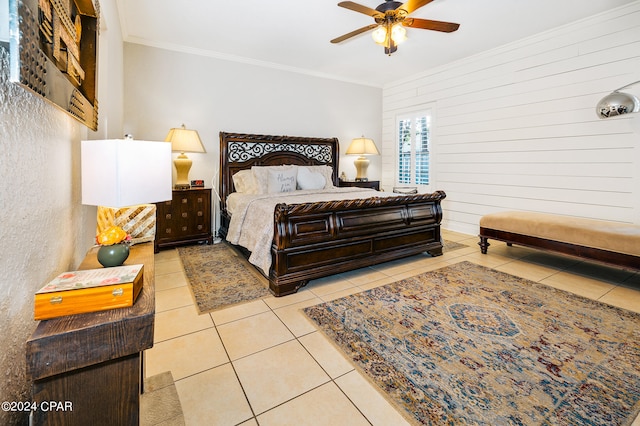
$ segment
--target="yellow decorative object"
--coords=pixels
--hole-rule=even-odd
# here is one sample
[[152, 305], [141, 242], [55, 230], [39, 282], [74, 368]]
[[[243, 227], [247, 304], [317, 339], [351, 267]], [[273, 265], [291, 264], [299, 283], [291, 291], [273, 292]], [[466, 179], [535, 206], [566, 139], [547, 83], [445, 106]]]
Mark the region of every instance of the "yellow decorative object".
[[99, 233], [96, 238], [96, 242], [101, 245], [111, 245], [119, 243], [125, 240], [128, 234], [121, 228], [117, 226], [111, 226], [104, 231]]
[[155, 239], [156, 223], [156, 208], [155, 204], [143, 204], [121, 208], [115, 208], [99, 206], [97, 214], [97, 233], [103, 232], [112, 226], [118, 226], [131, 236], [131, 244], [153, 241]]

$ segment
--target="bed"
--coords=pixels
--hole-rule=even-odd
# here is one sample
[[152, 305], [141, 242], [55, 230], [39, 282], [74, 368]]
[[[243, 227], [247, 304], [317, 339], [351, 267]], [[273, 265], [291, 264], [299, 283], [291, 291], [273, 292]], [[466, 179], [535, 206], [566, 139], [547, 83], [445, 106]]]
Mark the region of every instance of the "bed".
[[[441, 200], [447, 197], [443, 191], [426, 194], [407, 195], [378, 192], [371, 189], [337, 188], [339, 145], [337, 138], [320, 138], [262, 135], [220, 132], [219, 196], [221, 220], [219, 234], [235, 246], [252, 261], [252, 250], [237, 243], [236, 231], [243, 229], [239, 221], [261, 202], [272, 203], [260, 208], [270, 209], [260, 217], [267, 231], [265, 235], [268, 263], [263, 268], [257, 267], [268, 279], [270, 291], [276, 296], [292, 294], [311, 280], [425, 252], [433, 256], [442, 255], [440, 227], [442, 216]], [[231, 205], [234, 196], [242, 200], [246, 196], [235, 189], [234, 176], [241, 171], [278, 169], [276, 165], [323, 172], [327, 178], [326, 188], [316, 195], [306, 194], [313, 191], [296, 191], [292, 193], [261, 195], [262, 201], [253, 200], [238, 204], [250, 210], [237, 211]], [[326, 193], [336, 194], [344, 199], [327, 198]], [[274, 195], [284, 196], [282, 203]]]

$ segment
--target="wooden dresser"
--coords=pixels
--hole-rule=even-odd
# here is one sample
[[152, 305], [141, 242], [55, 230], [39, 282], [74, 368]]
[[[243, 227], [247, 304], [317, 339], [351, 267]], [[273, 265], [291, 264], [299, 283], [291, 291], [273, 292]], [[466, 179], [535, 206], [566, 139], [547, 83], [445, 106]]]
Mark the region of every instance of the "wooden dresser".
[[212, 245], [213, 239], [211, 228], [211, 188], [192, 188], [183, 190], [173, 190], [172, 200], [156, 203], [157, 208], [156, 219], [156, 233], [154, 247], [156, 253], [162, 248], [203, 241]]
[[[154, 266], [153, 245], [149, 242], [132, 246], [126, 264], [144, 264], [142, 290], [132, 307], [67, 316], [41, 321], [26, 344], [26, 359], [27, 377], [32, 383], [32, 401], [43, 408], [32, 412], [32, 425], [138, 425], [140, 417], [139, 403], [143, 380], [142, 351], [153, 347], [155, 309]], [[102, 268], [96, 259], [97, 247], [90, 250], [78, 269]]]

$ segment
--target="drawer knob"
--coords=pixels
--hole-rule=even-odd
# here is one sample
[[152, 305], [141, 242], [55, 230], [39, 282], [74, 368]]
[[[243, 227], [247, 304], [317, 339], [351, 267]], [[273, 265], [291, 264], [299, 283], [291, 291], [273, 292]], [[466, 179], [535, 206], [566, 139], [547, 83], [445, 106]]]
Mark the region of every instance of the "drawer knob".
[[182, 231], [187, 231], [188, 227], [187, 226], [183, 226], [182, 229]]
[[182, 198], [182, 203], [185, 204], [189, 201], [188, 200], [187, 198]]
[[183, 218], [187, 218], [188, 216], [188, 212], [183, 212], [182, 215]]

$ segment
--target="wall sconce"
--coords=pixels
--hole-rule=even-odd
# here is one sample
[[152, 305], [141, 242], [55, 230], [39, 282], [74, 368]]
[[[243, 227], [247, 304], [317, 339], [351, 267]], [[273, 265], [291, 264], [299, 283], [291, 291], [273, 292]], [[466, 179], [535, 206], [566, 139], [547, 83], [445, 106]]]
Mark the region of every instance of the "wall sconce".
[[164, 141], [171, 142], [172, 151], [181, 153], [174, 161], [174, 165], [177, 173], [176, 181], [174, 189], [190, 189], [190, 182], [188, 177], [189, 171], [192, 165], [192, 161], [185, 155], [185, 152], [206, 153], [205, 149], [197, 131], [186, 129], [184, 124], [179, 128], [171, 128]]
[[[155, 205], [143, 205], [147, 203], [159, 202], [172, 199], [170, 166], [171, 162], [171, 145], [167, 143], [125, 139], [123, 140], [89, 140], [81, 142], [82, 204], [98, 206], [97, 234], [112, 225], [120, 226], [133, 237], [133, 243], [153, 240], [155, 233]], [[144, 227], [138, 226], [144, 222]]]
[[362, 136], [363, 137], [353, 139], [346, 152], [347, 155], [360, 155], [354, 162], [357, 173], [355, 180], [358, 181], [368, 181], [367, 174], [367, 169], [369, 165], [369, 160], [364, 156], [369, 155], [380, 155], [380, 154], [373, 140]]
[[630, 87], [640, 82], [640, 80], [619, 88], [603, 98], [599, 101], [596, 108], [596, 112], [599, 118], [606, 118], [614, 116], [623, 115], [629, 113], [634, 113], [640, 111], [640, 102], [637, 97], [631, 94], [620, 92], [620, 90]]

